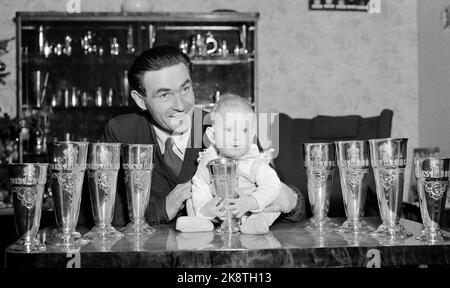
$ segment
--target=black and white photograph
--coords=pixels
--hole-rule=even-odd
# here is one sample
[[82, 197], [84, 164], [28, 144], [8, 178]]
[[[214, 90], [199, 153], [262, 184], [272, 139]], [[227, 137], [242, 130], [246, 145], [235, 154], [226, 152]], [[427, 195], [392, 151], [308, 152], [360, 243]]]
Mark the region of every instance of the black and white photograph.
[[[450, 0], [14, 0], [0, 0], [0, 272], [38, 268], [42, 271], [82, 271], [125, 268], [113, 271], [138, 271], [170, 287], [279, 287], [283, 281], [294, 281], [308, 271], [312, 279], [319, 279], [333, 267], [333, 280], [356, 271], [371, 278], [370, 272], [399, 267], [427, 271], [450, 267], [450, 32]], [[414, 278], [410, 272], [400, 277]]]

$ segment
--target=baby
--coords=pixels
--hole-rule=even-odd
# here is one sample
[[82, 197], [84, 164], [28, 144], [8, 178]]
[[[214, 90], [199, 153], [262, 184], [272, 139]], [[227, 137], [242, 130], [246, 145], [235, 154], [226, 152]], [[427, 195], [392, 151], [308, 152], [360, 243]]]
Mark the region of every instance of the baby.
[[[241, 219], [240, 232], [247, 234], [263, 234], [268, 232], [270, 227], [280, 214], [279, 212], [273, 213], [263, 212], [264, 208], [273, 202], [279, 195], [281, 187], [281, 183], [276, 173], [268, 164], [269, 160], [258, 148], [254, 141], [256, 137], [256, 116], [251, 107], [243, 98], [233, 95], [224, 95], [215, 105], [211, 113], [212, 126], [207, 128], [205, 133], [211, 144], [205, 151], [201, 152], [198, 160], [199, 164], [195, 175], [192, 180], [192, 194], [193, 212], [196, 216], [212, 220], [217, 217], [221, 218], [226, 215], [226, 208]], [[239, 183], [239, 198], [227, 199], [226, 204], [223, 199], [212, 194], [212, 185], [207, 166], [208, 162], [219, 157], [238, 159]]]

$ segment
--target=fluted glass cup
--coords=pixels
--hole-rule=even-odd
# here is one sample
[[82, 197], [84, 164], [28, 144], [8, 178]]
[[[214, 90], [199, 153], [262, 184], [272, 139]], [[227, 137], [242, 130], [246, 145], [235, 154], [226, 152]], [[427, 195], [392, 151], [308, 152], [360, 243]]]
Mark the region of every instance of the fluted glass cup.
[[81, 234], [75, 230], [78, 221], [83, 183], [86, 166], [86, 159], [88, 146], [88, 142], [64, 141], [56, 142], [48, 142], [47, 146], [48, 150], [48, 158], [51, 171], [52, 189], [52, 193], [54, 197], [55, 212], [57, 228], [47, 241], [47, 244], [51, 246], [63, 246], [67, 248], [75, 249], [81, 245], [87, 244], [89, 242], [81, 238]]
[[447, 241], [449, 240], [449, 235], [441, 230], [439, 224], [441, 216], [444, 212], [446, 199], [449, 187], [449, 169], [450, 159], [430, 158], [415, 158], [414, 161], [415, 176], [417, 181], [417, 189], [419, 196], [419, 203], [422, 221], [423, 224], [421, 234], [416, 239], [427, 242], [435, 243]]
[[[226, 158], [220, 158], [209, 161], [207, 165], [214, 189], [213, 194], [224, 199], [225, 203], [229, 199], [239, 198], [238, 190], [239, 186], [238, 176], [239, 177], [237, 164], [238, 160]], [[236, 216], [229, 210], [226, 211], [226, 216], [221, 219], [222, 221], [221, 226], [216, 231], [220, 233], [237, 233], [240, 231]]]
[[405, 174], [405, 169], [407, 162], [407, 138], [385, 138], [383, 139], [373, 139], [369, 140], [371, 159], [371, 165], [374, 171], [374, 175], [376, 186], [378, 202], [382, 223], [371, 235], [375, 237], [406, 238], [413, 235], [406, 230], [401, 224], [399, 224], [403, 199], [403, 194]]
[[45, 187], [47, 174], [48, 164], [30, 163], [15, 163], [8, 166], [15, 221], [16, 227], [19, 237], [19, 239], [8, 248], [11, 250], [25, 252], [44, 251], [46, 247], [37, 237], [41, 219], [43, 195]]
[[125, 181], [129, 215], [131, 222], [121, 231], [124, 235], [139, 237], [152, 234], [156, 232], [156, 229], [150, 226], [145, 219], [145, 213], [149, 203], [150, 197], [152, 178], [154, 148], [154, 144], [122, 144], [122, 167], [125, 173]]
[[113, 216], [117, 187], [117, 179], [120, 166], [120, 143], [90, 143], [88, 147], [87, 164], [88, 183], [92, 209], [95, 226], [87, 233], [82, 237], [91, 240], [100, 240], [123, 237], [124, 235], [116, 230], [111, 224]]
[[334, 143], [302, 143], [303, 151], [304, 163], [306, 170], [308, 192], [308, 196], [313, 216], [310, 218], [306, 228], [321, 229], [332, 229], [338, 226], [337, 224], [332, 222], [328, 216], [330, 201], [330, 195], [332, 191], [333, 183], [333, 175], [336, 163], [335, 152], [336, 148]]
[[370, 164], [370, 160], [369, 145], [367, 141], [336, 141], [337, 164], [339, 168], [339, 172], [343, 202], [347, 219], [336, 231], [340, 233], [359, 234], [366, 234], [374, 230], [363, 220], [364, 212], [364, 207], [366, 199], [367, 191], [364, 186], [367, 180]]

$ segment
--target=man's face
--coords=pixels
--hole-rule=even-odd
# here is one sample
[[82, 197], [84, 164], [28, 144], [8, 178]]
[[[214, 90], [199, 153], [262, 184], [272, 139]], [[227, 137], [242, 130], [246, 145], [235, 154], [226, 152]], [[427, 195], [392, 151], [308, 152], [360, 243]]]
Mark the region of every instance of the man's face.
[[146, 91], [145, 100], [145, 105], [156, 122], [165, 130], [170, 133], [183, 133], [188, 130], [191, 124], [195, 101], [189, 70], [185, 64], [180, 63], [178, 64], [155, 71], [149, 71], [144, 74], [143, 83]]
[[249, 151], [253, 138], [255, 135], [255, 122], [254, 114], [244, 110], [225, 109], [214, 116], [214, 122], [213, 127], [214, 131], [215, 145], [222, 156], [238, 159], [245, 155]]

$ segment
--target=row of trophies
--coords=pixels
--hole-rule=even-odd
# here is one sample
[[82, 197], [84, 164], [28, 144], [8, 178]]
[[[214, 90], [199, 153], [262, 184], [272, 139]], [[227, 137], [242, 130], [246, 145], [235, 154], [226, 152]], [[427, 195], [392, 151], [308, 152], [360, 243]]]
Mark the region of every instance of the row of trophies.
[[[68, 141], [55, 142], [47, 142], [48, 154], [48, 163], [17, 163], [9, 164], [10, 181], [16, 225], [20, 238], [10, 248], [11, 250], [29, 252], [46, 250], [46, 244], [56, 248], [71, 249], [76, 249], [90, 242], [118, 239], [124, 236], [138, 239], [152, 234], [157, 231], [145, 221], [145, 212], [150, 198], [151, 178], [153, 166], [153, 145], [106, 143], [95, 143]], [[38, 235], [42, 208], [43, 195], [47, 179], [51, 179], [52, 191], [54, 198], [57, 229], [51, 232], [45, 243], [41, 243]], [[118, 176], [120, 165], [124, 171], [130, 223], [119, 232], [111, 224], [113, 216]], [[76, 229], [79, 215], [82, 189], [85, 171], [87, 173], [88, 184], [95, 226], [87, 233], [82, 236]]]
[[[401, 212], [407, 155], [407, 138], [386, 138], [384, 139], [373, 139], [366, 141], [337, 141], [333, 143], [303, 143], [303, 152], [308, 184], [308, 196], [313, 216], [305, 228], [326, 230], [332, 229], [339, 233], [357, 236], [370, 235], [377, 239], [388, 239], [387, 243], [394, 243], [413, 235], [400, 224]], [[450, 159], [432, 158], [413, 158], [416, 181], [423, 227], [421, 233], [416, 239], [430, 243], [435, 243], [450, 240], [447, 234], [440, 230], [439, 224], [441, 215], [444, 210], [449, 181], [448, 176]], [[378, 202], [382, 224], [375, 230], [363, 220], [365, 202], [367, 191], [365, 187], [370, 166], [373, 169]], [[327, 216], [335, 166], [339, 167], [339, 174], [344, 205], [347, 220], [339, 227]]]
[[[307, 229], [313, 229], [321, 235], [326, 235], [330, 232], [335, 231], [347, 238], [354, 238], [356, 243], [361, 239], [371, 236], [383, 243], [397, 243], [413, 235], [400, 224], [401, 212], [405, 174], [405, 168], [407, 164], [407, 138], [387, 138], [356, 141], [337, 141], [333, 143], [303, 143], [302, 147], [307, 179], [308, 196], [313, 216], [301, 227]], [[448, 178], [450, 159], [444, 159], [433, 157], [427, 158], [414, 158], [414, 167], [421, 214], [423, 224], [422, 233], [415, 238], [430, 243], [439, 243], [450, 239], [439, 227], [440, 217], [444, 210], [449, 182]], [[367, 184], [370, 166], [373, 168], [378, 202], [382, 223], [376, 230], [364, 221], [364, 209], [367, 192]], [[340, 226], [327, 216], [329, 211], [330, 197], [333, 185], [333, 176], [335, 167], [338, 167], [345, 212], [347, 217], [346, 221]], [[218, 174], [227, 185], [213, 180], [216, 190], [224, 190], [225, 197], [237, 198], [237, 186], [231, 184], [237, 182], [235, 160], [215, 160], [223, 166]], [[230, 213], [218, 231], [227, 231], [231, 233], [239, 231], [237, 221]]]
[[[9, 249], [28, 252], [44, 250], [46, 246], [40, 242], [38, 235], [44, 189], [49, 171], [54, 198], [57, 227], [46, 241], [47, 245], [74, 249], [90, 242], [121, 238], [125, 235], [135, 237], [150, 235], [156, 230], [145, 222], [145, 213], [150, 197], [154, 145], [109, 143], [95, 143], [68, 141], [47, 143], [49, 163], [16, 163], [9, 166], [11, 188], [16, 223], [20, 238]], [[407, 138], [388, 138], [363, 141], [338, 141], [334, 143], [302, 143], [307, 177], [308, 195], [313, 215], [304, 228], [336, 232], [357, 237], [369, 235], [394, 241], [412, 236], [400, 223], [401, 210], [407, 153]], [[432, 158], [415, 158], [414, 162], [423, 226], [422, 233], [416, 238], [432, 244], [450, 239], [439, 227], [440, 217], [445, 205], [447, 190], [450, 159]], [[217, 195], [224, 198], [238, 198], [238, 160], [218, 158], [208, 164], [214, 190]], [[129, 215], [131, 222], [119, 232], [111, 224], [114, 211], [118, 172], [120, 165], [124, 171]], [[364, 221], [364, 206], [367, 192], [364, 187], [367, 180], [370, 165], [373, 169], [382, 224], [375, 230]], [[327, 216], [335, 166], [339, 167], [343, 199], [347, 220], [340, 227]], [[82, 236], [75, 230], [78, 219], [84, 175], [87, 171], [89, 189], [95, 226], [87, 233]], [[220, 233], [239, 233], [238, 219], [229, 211], [216, 231]]]

